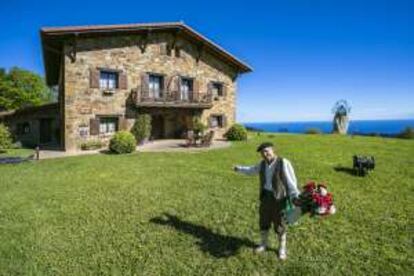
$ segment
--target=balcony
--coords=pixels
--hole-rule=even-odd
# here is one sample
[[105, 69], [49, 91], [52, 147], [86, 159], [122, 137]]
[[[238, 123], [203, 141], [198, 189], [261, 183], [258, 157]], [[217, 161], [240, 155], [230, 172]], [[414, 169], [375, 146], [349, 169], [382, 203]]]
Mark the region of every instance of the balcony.
[[163, 107], [182, 108], [186, 108], [207, 109], [213, 107], [213, 98], [211, 93], [205, 92], [196, 92], [190, 91], [186, 92], [176, 91], [144, 91], [140, 88], [132, 90], [132, 97], [133, 101], [137, 107]]

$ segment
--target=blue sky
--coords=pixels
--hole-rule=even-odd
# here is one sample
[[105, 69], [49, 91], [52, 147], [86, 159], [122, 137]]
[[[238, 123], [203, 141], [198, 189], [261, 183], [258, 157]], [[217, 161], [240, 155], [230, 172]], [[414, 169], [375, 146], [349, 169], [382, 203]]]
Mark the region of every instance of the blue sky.
[[262, 121], [290, 121], [331, 120], [331, 106], [339, 99], [347, 99], [352, 107], [351, 119], [362, 119], [414, 118], [414, 1], [325, 0], [255, 1], [179, 1], [66, 1], [14, 1], [3, 1], [0, 8], [0, 23], [3, 27], [0, 36], [0, 67], [18, 66], [44, 74], [40, 45], [39, 29], [44, 26], [176, 21], [183, 21], [249, 64], [254, 68], [254, 72], [240, 77], [238, 82], [237, 119], [242, 122]]

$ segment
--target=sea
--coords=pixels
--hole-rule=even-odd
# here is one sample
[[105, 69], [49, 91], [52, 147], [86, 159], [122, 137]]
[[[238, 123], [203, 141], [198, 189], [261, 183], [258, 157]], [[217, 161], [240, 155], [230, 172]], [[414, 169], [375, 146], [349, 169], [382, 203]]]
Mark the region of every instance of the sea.
[[[394, 136], [402, 132], [405, 128], [410, 127], [414, 128], [414, 119], [406, 119], [402, 120], [350, 120], [348, 131], [349, 134], [372, 135]], [[324, 133], [332, 133], [333, 127], [332, 121], [309, 121], [303, 122], [297, 121], [299, 122], [251, 122], [243, 123], [244, 126], [254, 130], [268, 132], [303, 133], [310, 129], [317, 129]]]

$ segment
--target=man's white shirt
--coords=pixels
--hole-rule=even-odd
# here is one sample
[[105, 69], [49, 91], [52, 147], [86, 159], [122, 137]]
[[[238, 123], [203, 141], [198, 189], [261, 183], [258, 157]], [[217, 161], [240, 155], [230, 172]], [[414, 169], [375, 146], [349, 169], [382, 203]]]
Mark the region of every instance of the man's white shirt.
[[[283, 167], [284, 173], [286, 177], [288, 192], [287, 190], [288, 195], [292, 198], [297, 198], [300, 192], [297, 187], [297, 180], [295, 175], [294, 170], [289, 160], [283, 158]], [[269, 191], [273, 191], [272, 185], [272, 181], [274, 170], [276, 163], [276, 158], [269, 164], [265, 161], [265, 182], [264, 189]], [[260, 172], [261, 161], [259, 164], [252, 166], [236, 166], [237, 170], [242, 173], [249, 175], [254, 175]]]

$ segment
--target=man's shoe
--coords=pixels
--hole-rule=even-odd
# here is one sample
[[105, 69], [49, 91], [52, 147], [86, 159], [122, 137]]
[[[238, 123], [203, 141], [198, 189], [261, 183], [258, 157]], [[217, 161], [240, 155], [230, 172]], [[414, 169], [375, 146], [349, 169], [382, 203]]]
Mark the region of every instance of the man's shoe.
[[261, 244], [257, 247], [254, 249], [255, 253], [261, 253], [265, 251], [267, 247], [268, 243], [268, 231], [262, 231], [260, 232], [261, 236]]
[[285, 232], [284, 234], [280, 235], [279, 238], [279, 243], [278, 258], [281, 260], [286, 260], [287, 258], [286, 241], [287, 240], [286, 236], [287, 236]]
[[279, 248], [278, 252], [278, 256], [279, 260], [282, 260], [283, 261], [287, 259], [287, 253], [285, 248]]

